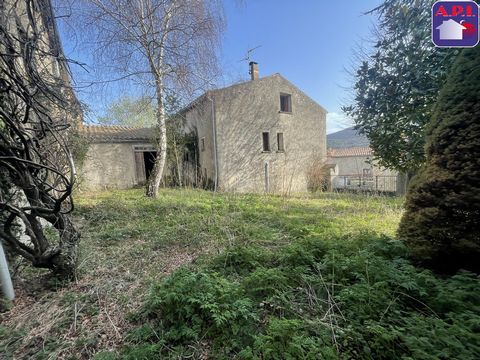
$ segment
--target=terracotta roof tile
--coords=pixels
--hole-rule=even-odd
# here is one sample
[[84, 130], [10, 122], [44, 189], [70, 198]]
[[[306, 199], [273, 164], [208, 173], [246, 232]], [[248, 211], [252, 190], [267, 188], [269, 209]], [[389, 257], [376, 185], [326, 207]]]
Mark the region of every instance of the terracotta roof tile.
[[88, 139], [94, 142], [121, 142], [144, 141], [151, 141], [155, 135], [155, 128], [147, 128], [113, 125], [81, 125], [78, 131]]
[[369, 156], [373, 155], [373, 153], [370, 147], [351, 147], [349, 148], [334, 148], [328, 149], [328, 156], [331, 157], [340, 157], [361, 156]]

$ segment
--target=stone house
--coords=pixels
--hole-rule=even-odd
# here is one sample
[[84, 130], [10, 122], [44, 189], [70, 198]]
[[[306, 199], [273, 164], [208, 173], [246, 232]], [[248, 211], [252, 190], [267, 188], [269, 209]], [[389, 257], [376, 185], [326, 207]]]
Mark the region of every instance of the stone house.
[[404, 194], [406, 177], [396, 171], [381, 167], [373, 158], [373, 152], [369, 145], [368, 139], [363, 135], [359, 134], [353, 127], [331, 134], [327, 135], [328, 156], [327, 163], [330, 167], [330, 185], [332, 190], [350, 190], [371, 191], [389, 193]]
[[278, 73], [270, 76], [260, 78], [257, 64], [251, 61], [250, 68], [251, 80], [224, 88], [209, 91], [197, 99], [181, 111], [185, 124], [185, 132], [194, 132], [198, 142], [198, 155], [195, 161], [203, 178], [208, 180], [214, 189], [238, 192], [266, 192], [283, 193], [308, 191], [308, 169], [316, 160], [326, 161], [326, 110], [310, 98]]
[[[184, 124], [182, 131], [195, 141], [194, 146], [189, 146], [181, 161], [181, 171], [183, 175], [183, 185], [202, 186], [221, 191], [248, 192], [273, 192], [278, 193], [303, 192], [308, 190], [308, 169], [314, 161], [326, 161], [326, 110], [302, 92], [279, 74], [258, 78], [258, 64], [251, 62], [251, 80], [224, 88], [208, 91], [183, 109], [178, 114]], [[83, 188], [97, 189], [106, 188], [127, 188], [144, 183], [152, 167], [155, 154], [154, 143], [154, 130], [150, 128], [137, 128], [114, 126], [82, 126], [81, 131], [90, 144], [82, 169], [83, 179]], [[165, 173], [172, 171], [170, 166]]]

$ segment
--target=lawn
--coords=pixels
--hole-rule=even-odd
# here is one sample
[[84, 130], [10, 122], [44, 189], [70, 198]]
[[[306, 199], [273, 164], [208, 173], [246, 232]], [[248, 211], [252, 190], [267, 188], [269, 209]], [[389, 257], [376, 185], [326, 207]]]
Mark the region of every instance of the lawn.
[[[16, 275], [17, 301], [12, 309], [0, 315], [0, 349], [8, 357], [46, 359], [69, 358], [191, 358], [249, 358], [253, 359], [362, 357], [387, 358], [406, 356], [425, 358], [443, 353], [446, 358], [467, 357], [479, 350], [478, 332], [480, 326], [477, 295], [471, 290], [479, 287], [478, 277], [464, 272], [451, 279], [441, 279], [430, 273], [413, 267], [405, 258], [405, 249], [394, 237], [402, 210], [402, 199], [348, 194], [318, 194], [292, 197], [222, 194], [203, 191], [162, 189], [158, 200], [145, 199], [141, 190], [132, 190], [82, 194], [77, 196], [75, 216], [82, 230], [79, 267], [76, 281], [66, 284], [57, 281], [41, 271], [22, 267]], [[444, 334], [437, 341], [415, 335], [425, 332]], [[439, 300], [441, 296], [455, 302], [455, 309]], [[452, 288], [461, 289], [457, 297], [450, 294]]]

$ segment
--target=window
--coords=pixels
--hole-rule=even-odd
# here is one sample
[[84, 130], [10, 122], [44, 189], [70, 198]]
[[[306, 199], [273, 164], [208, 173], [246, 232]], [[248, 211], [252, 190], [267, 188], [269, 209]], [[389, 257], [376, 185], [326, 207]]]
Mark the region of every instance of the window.
[[205, 138], [203, 138], [205, 137], [201, 138], [201, 142], [200, 147], [202, 152], [205, 151]]
[[269, 132], [264, 132], [262, 133], [263, 141], [263, 151], [268, 152], [270, 151], [270, 145], [269, 136]]
[[292, 112], [291, 95], [289, 94], [280, 93], [280, 111], [283, 112]]
[[277, 133], [277, 149], [279, 152], [283, 152], [284, 150], [284, 144], [283, 133]]

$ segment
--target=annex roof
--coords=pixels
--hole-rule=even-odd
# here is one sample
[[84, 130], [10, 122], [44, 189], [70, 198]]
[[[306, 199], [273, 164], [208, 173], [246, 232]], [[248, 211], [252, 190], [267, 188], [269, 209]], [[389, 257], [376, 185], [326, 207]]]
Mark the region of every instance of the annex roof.
[[78, 131], [90, 141], [95, 142], [137, 142], [150, 142], [155, 136], [155, 128], [151, 127], [137, 127], [114, 125], [81, 125]]
[[328, 149], [327, 153], [328, 157], [342, 157], [363, 156], [372, 156], [373, 154], [372, 149], [369, 147], [351, 147], [349, 148], [332, 148]]

